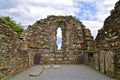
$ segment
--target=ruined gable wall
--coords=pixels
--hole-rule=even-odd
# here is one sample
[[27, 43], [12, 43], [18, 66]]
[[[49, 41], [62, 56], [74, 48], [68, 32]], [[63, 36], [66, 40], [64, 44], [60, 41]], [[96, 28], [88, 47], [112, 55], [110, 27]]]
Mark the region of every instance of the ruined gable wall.
[[[26, 31], [27, 35], [26, 39], [28, 43], [28, 47], [29, 53], [31, 56], [31, 64], [33, 64], [34, 58], [35, 53], [40, 53], [41, 57], [41, 63], [72, 63], [76, 63], [76, 59], [82, 52], [83, 54], [85, 49], [86, 51], [89, 46], [90, 48], [90, 45], [88, 45], [90, 40], [94, 40], [93, 39], [90, 33], [90, 30], [86, 28], [85, 27], [80, 21], [71, 16], [50, 16], [45, 19], [44, 19], [38, 21], [34, 24], [28, 27], [28, 30]], [[59, 26], [62, 30], [62, 47], [60, 51], [57, 50], [56, 39], [57, 29]]]

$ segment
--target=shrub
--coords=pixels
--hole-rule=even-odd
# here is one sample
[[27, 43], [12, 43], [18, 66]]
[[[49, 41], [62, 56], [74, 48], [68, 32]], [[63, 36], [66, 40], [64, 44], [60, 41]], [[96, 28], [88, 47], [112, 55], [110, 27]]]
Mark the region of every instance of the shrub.
[[19, 36], [24, 30], [22, 26], [23, 25], [18, 24], [8, 16], [1, 16], [0, 18], [4, 20], [10, 27], [13, 32], [17, 32], [15, 33]]

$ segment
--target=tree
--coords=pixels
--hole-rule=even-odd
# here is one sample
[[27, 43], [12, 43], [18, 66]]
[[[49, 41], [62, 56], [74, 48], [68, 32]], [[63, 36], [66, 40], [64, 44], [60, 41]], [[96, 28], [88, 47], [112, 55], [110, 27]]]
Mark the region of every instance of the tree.
[[19, 36], [24, 30], [22, 26], [23, 25], [18, 24], [8, 16], [1, 16], [0, 18], [4, 20], [10, 27], [12, 31], [17, 32], [15, 33]]

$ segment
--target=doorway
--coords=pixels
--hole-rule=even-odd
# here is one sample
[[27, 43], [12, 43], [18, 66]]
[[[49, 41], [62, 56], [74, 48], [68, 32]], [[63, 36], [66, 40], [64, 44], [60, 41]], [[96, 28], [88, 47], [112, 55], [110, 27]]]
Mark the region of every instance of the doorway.
[[40, 53], [36, 53], [34, 57], [34, 64], [40, 64]]

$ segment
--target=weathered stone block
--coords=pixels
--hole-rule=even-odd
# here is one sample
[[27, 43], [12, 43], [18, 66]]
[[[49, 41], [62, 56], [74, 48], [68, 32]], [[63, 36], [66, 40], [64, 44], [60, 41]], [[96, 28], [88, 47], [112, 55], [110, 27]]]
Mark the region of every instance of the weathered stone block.
[[55, 59], [53, 58], [48, 59], [51, 61], [55, 61]]
[[58, 62], [62, 62], [64, 60], [62, 58], [58, 58], [57, 60]]
[[115, 72], [114, 68], [115, 70], [114, 63], [114, 53], [110, 51], [107, 51], [105, 55], [105, 68], [106, 74], [112, 77], [113, 77], [116, 75], [114, 74]]
[[0, 80], [3, 76], [4, 77], [3, 73], [0, 72]]
[[49, 54], [46, 54], [43, 56], [48, 57], [49, 57]]
[[100, 71], [103, 73], [105, 73], [105, 52], [106, 51], [102, 50], [100, 52]]

